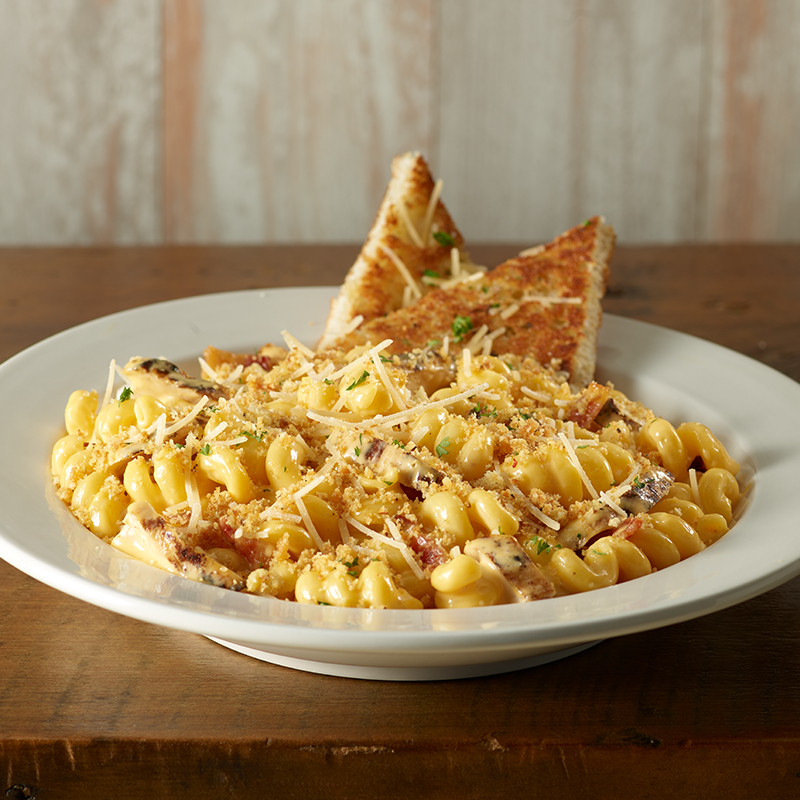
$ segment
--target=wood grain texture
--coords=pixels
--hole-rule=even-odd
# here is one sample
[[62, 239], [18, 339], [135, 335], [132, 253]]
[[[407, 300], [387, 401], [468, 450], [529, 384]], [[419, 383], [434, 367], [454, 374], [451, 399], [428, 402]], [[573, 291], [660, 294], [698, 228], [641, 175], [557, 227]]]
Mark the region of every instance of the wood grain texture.
[[447, 186], [446, 198], [466, 234], [484, 241], [525, 236], [532, 242], [546, 240], [592, 214], [605, 214], [624, 242], [692, 239], [701, 85], [696, 79], [701, 70], [703, 4], [573, 0], [556, 4], [520, 4], [513, 14], [509, 5], [489, 4], [444, 0], [441, 55], [444, 66], [441, 92], [442, 142], [449, 142], [440, 159]]
[[249, 241], [350, 240], [365, 235], [388, 177], [389, 164], [395, 152], [415, 148], [430, 150], [429, 98], [431, 91], [431, 0], [376, 4], [367, 0], [283, 2], [194, 3], [169, 0], [166, 5], [167, 31], [183, 42], [187, 30], [199, 29], [200, 49], [168, 60], [167, 78], [176, 73], [181, 80], [165, 80], [165, 105], [168, 137], [180, 136], [192, 150], [190, 155], [169, 148], [164, 165], [165, 196], [174, 199], [169, 208], [179, 214], [165, 231], [170, 241]]
[[[347, 680], [292, 671], [248, 658], [198, 636], [123, 617], [65, 595], [0, 562], [0, 797], [139, 800], [269, 797], [304, 800], [370, 797], [478, 800], [500, 797], [717, 800], [797, 797], [800, 784], [800, 577], [736, 606], [675, 625], [602, 642], [573, 657], [517, 673], [451, 682], [391, 683]], [[64, 327], [140, 304], [223, 290], [338, 282], [351, 264], [358, 247], [340, 246], [63, 248], [0, 249], [0, 360]], [[800, 317], [793, 311], [800, 296], [800, 246], [620, 246], [615, 255], [605, 310], [699, 335], [755, 357], [800, 381]], [[477, 258], [492, 264], [519, 250], [517, 243], [496, 243], [473, 248]]]
[[708, 49], [709, 80], [707, 121], [704, 127], [707, 153], [704, 182], [706, 190], [698, 209], [699, 233], [705, 239], [723, 241], [755, 241], [767, 239], [795, 240], [800, 230], [800, 169], [797, 162], [797, 143], [800, 139], [800, 6], [792, 0], [774, 0], [764, 3], [751, 3], [738, 0], [715, 0], [710, 18]]
[[128, 242], [150, 242], [160, 238], [160, 200], [157, 193], [159, 151], [158, 76], [158, 6], [154, 0], [138, 3], [68, 0], [35, 4], [19, 0], [2, 0], [0, 34], [0, 208], [0, 241], [24, 244]]
[[355, 242], [364, 239], [386, 184], [393, 154], [421, 148], [445, 184], [444, 198], [468, 241], [544, 241], [593, 213], [603, 213], [628, 244], [655, 242], [800, 241], [800, 8], [794, 0], [562, 0], [384, 0], [232, 0], [223, 4], [209, 0], [69, 0], [38, 3], [0, 0], [0, 186], [0, 244]]

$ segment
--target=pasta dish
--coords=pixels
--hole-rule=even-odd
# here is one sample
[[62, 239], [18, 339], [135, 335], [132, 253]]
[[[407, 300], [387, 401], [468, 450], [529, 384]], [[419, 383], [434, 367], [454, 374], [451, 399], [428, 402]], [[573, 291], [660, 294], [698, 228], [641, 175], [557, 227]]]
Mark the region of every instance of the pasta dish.
[[315, 352], [285, 332], [285, 347], [267, 346], [249, 357], [208, 348], [201, 360], [203, 378], [191, 378], [164, 359], [132, 358], [120, 371], [126, 386], [116, 391], [114, 365], [103, 397], [95, 390], [75, 390], [65, 406], [66, 434], [54, 445], [51, 467], [58, 494], [84, 526], [129, 555], [191, 579], [230, 589], [305, 603], [374, 608], [455, 608], [531, 601], [601, 588], [661, 570], [704, 549], [729, 531], [739, 501], [738, 466], [712, 432], [698, 422], [674, 426], [610, 386], [593, 382], [575, 392], [561, 372], [522, 355], [492, 355], [491, 342], [481, 331], [463, 337], [464, 320], [453, 320], [453, 337], [410, 352], [393, 352], [392, 342]]

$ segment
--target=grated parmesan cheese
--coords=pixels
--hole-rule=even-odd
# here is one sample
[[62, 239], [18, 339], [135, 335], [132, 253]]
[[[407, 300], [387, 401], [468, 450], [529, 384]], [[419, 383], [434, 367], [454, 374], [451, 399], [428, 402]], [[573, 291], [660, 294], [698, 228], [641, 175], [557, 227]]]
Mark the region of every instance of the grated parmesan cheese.
[[398, 270], [405, 281], [410, 290], [411, 297], [415, 300], [422, 297], [422, 291], [416, 283], [410, 272], [405, 264], [393, 250], [384, 244], [380, 244], [379, 247], [389, 258]]
[[435, 184], [429, 200], [424, 219], [423, 227], [422, 242], [421, 246], [428, 246], [431, 235], [431, 230], [433, 218], [443, 187], [443, 182], [440, 178]]
[[593, 499], [598, 499], [599, 495], [589, 479], [579, 460], [575, 451], [572, 445], [563, 432], [559, 432], [558, 437], [566, 449], [567, 455], [571, 462], [578, 472], [581, 479]]
[[410, 238], [415, 246], [422, 248], [424, 246], [424, 242], [412, 220], [411, 220], [407, 205], [401, 196], [397, 203], [398, 214], [405, 225]]
[[281, 334], [287, 346], [291, 350], [297, 350], [301, 353], [309, 358], [314, 358], [315, 352], [303, 344], [295, 337], [285, 330], [280, 333]]
[[208, 402], [208, 397], [203, 396], [189, 412], [170, 426], [164, 431], [164, 436], [169, 437], [192, 422]]
[[343, 332], [346, 335], [351, 333], [357, 329], [361, 324], [364, 320], [364, 316], [359, 314], [355, 316], [347, 326]]
[[373, 354], [372, 361], [379, 378], [386, 388], [396, 405], [402, 410], [407, 409], [407, 405], [394, 382], [389, 376], [384, 367], [378, 355]]
[[489, 384], [484, 382], [452, 396], [421, 404], [403, 411], [384, 417], [380, 415], [368, 419], [355, 422], [351, 422], [337, 418], [333, 416], [309, 410], [306, 416], [314, 421], [326, 423], [334, 427], [342, 427], [360, 430], [364, 430], [374, 426], [389, 427], [408, 421], [421, 414], [429, 409], [447, 406], [471, 397], [487, 388]]
[[323, 541], [315, 526], [303, 500], [296, 497], [295, 502], [297, 508], [302, 518], [306, 529], [313, 539], [318, 550], [322, 550], [324, 546]]

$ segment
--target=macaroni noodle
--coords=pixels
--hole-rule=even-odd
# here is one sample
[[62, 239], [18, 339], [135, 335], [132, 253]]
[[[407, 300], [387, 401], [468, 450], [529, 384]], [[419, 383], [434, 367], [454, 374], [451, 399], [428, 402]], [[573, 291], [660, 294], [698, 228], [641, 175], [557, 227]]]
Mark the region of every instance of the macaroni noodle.
[[708, 548], [734, 524], [742, 493], [737, 477], [739, 466], [709, 429], [695, 422], [674, 426], [611, 387], [594, 384], [574, 394], [558, 372], [525, 357], [484, 355], [477, 346], [462, 352], [430, 349], [386, 357], [386, 345], [314, 353], [287, 336], [289, 351], [274, 349], [268, 360], [208, 349], [202, 379], [192, 379], [162, 360], [135, 358], [121, 371], [126, 385], [102, 402], [96, 390], [75, 390], [66, 401], [63, 435], [52, 449], [51, 470], [59, 496], [86, 527], [119, 549], [156, 566], [221, 587], [305, 603], [374, 608], [457, 608], [530, 601], [603, 588], [663, 569]]

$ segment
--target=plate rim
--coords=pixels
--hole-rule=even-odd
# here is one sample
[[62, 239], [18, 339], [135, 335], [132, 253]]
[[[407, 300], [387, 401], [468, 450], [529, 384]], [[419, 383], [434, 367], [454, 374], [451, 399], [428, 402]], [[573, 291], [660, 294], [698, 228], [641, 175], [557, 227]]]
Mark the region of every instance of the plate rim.
[[[561, 630], [538, 629], [528, 621], [493, 630], [482, 626], [451, 631], [436, 628], [405, 630], [342, 629], [338, 627], [276, 625], [273, 620], [238, 619], [240, 629], [252, 628], [253, 639], [236, 635], [236, 639], [290, 646], [297, 643], [297, 630], [313, 631], [318, 640], [316, 649], [323, 653], [335, 646], [361, 649], [365, 651], [415, 648], [421, 652], [456, 648], [501, 650], [524, 641], [546, 644], [562, 642], [565, 646], [590, 639], [607, 638], [677, 623], [737, 604], [781, 584], [800, 573], [800, 558], [710, 597], [706, 594], [666, 606], [657, 615], [651, 607], [625, 613], [625, 618], [613, 622], [601, 617], [605, 624], [598, 629], [598, 619], [590, 618], [557, 624]], [[253, 297], [268, 298], [287, 294], [332, 297], [339, 288], [334, 286], [313, 286], [228, 291], [164, 301], [121, 311], [91, 320], [55, 334], [27, 348], [0, 364], [0, 387], [6, 374], [17, 369], [18, 365], [65, 340], [109, 322], [122, 323], [153, 312]], [[53, 566], [55, 581], [42, 581], [71, 596], [121, 614], [156, 624], [163, 624], [164, 602], [131, 594], [72, 572], [60, 572]], [[606, 329], [610, 326], [636, 333], [646, 331], [655, 336], [667, 335], [673, 341], [685, 346], [698, 344], [748, 364], [753, 370], [789, 386], [800, 396], [800, 385], [784, 374], [750, 357], [698, 337], [648, 322], [605, 313]], [[166, 626], [203, 634], [224, 636], [230, 619], [214, 612], [176, 607], [168, 604], [173, 618]], [[35, 579], [42, 580], [39, 575], [51, 572], [51, 567], [8, 540], [3, 523], [0, 519], [0, 557]], [[380, 610], [369, 612], [387, 617], [410, 615], [450, 615], [455, 624], [458, 613], [449, 610], [405, 611]], [[325, 608], [328, 616], [349, 616], [362, 610]], [[469, 609], [471, 614], [491, 618], [501, 606], [488, 609]], [[271, 630], [266, 640], [254, 629]], [[700, 559], [712, 551], [705, 551], [689, 560]], [[620, 587], [609, 587], [598, 591], [608, 593]], [[556, 598], [538, 603], [557, 602], [565, 598]], [[267, 601], [281, 604], [285, 601]]]

